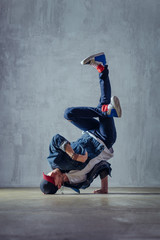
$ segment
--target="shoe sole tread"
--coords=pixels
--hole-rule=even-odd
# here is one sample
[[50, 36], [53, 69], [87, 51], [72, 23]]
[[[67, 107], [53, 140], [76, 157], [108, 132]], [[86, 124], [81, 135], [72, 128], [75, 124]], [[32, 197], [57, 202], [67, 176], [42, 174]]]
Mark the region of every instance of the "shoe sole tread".
[[111, 98], [111, 103], [114, 107], [116, 110], [118, 117], [121, 117], [122, 115], [122, 111], [119, 99], [117, 99], [119, 98], [115, 96]]

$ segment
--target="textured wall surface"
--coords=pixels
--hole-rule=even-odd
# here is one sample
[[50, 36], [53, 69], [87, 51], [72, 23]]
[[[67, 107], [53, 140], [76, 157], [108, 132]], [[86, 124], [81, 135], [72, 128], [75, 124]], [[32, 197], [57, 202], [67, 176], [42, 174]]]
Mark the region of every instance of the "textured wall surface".
[[[0, 186], [38, 186], [43, 169], [46, 172], [50, 170], [46, 158], [48, 154], [48, 146], [53, 134], [60, 133], [71, 141], [80, 136], [81, 132], [63, 118], [63, 111], [70, 106], [96, 106], [99, 99], [98, 73], [90, 67], [80, 65], [80, 60], [89, 55], [101, 51], [105, 51], [109, 66], [112, 89], [112, 94], [119, 96], [123, 110], [123, 119], [116, 119], [118, 138], [114, 146], [115, 156], [111, 161], [113, 170], [109, 186], [160, 186], [160, 76], [160, 0], [154, 0], [59, 0], [0, 0]], [[99, 185], [99, 180], [95, 180], [93, 186]]]

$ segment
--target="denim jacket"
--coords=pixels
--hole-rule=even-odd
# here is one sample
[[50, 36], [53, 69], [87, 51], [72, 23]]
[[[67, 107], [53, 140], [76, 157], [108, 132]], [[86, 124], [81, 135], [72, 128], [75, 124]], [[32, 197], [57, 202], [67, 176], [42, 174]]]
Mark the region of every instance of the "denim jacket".
[[84, 163], [76, 161], [71, 159], [68, 154], [64, 151], [64, 146], [68, 141], [62, 136], [58, 134], [53, 137], [51, 142], [49, 146], [49, 155], [47, 159], [52, 169], [58, 168], [63, 172], [68, 172], [71, 170], [81, 170], [87, 165], [89, 161], [97, 156], [104, 150], [104, 146], [100, 143], [94, 138], [87, 133], [84, 133], [77, 141], [73, 142], [70, 143], [72, 148], [73, 149], [75, 153], [79, 154], [84, 155], [87, 150], [88, 154], [88, 158]]

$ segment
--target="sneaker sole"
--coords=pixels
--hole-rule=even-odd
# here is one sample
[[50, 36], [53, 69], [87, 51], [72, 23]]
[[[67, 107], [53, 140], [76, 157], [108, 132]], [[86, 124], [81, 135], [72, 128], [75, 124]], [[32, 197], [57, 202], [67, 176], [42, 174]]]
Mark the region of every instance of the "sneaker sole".
[[119, 101], [118, 97], [115, 96], [111, 98], [111, 103], [114, 107], [116, 110], [118, 117], [121, 117], [122, 115], [122, 110], [120, 105], [120, 101]]
[[100, 52], [102, 53], [99, 53], [92, 55], [89, 57], [88, 57], [81, 61], [82, 66], [83, 65], [87, 64], [87, 62], [88, 62], [93, 59], [93, 58], [104, 54], [104, 52]]

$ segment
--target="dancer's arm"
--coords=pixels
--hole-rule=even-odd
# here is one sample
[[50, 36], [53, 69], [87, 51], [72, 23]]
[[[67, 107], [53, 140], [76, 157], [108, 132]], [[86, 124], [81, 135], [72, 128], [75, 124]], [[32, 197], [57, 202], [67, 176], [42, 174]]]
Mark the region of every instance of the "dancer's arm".
[[85, 155], [77, 154], [75, 153], [70, 144], [71, 143], [67, 143], [65, 146], [65, 151], [73, 160], [81, 162], [85, 162], [86, 161], [88, 157], [88, 153], [86, 152], [85, 151]]

